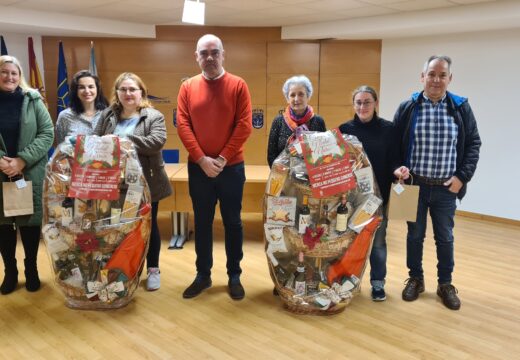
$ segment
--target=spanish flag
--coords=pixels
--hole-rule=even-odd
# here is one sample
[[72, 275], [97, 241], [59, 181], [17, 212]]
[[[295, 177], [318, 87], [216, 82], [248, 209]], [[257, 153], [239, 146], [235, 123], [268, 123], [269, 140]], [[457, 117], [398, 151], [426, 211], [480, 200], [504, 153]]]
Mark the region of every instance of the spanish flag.
[[29, 37], [28, 40], [29, 64], [30, 72], [29, 79], [29, 83], [31, 87], [39, 91], [41, 95], [46, 106], [48, 107], [45, 90], [44, 84], [42, 80], [41, 73], [40, 73], [35, 54], [34, 52], [33, 41], [32, 37]]

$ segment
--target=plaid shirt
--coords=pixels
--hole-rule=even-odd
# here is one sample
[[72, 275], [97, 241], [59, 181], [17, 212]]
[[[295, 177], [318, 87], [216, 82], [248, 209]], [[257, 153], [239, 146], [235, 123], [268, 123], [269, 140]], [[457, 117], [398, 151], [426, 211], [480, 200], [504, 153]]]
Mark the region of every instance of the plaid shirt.
[[454, 121], [454, 118], [448, 114], [446, 94], [441, 101], [435, 104], [424, 95], [424, 99], [419, 108], [415, 129], [413, 146], [411, 156], [411, 171], [420, 176], [437, 179], [450, 178], [454, 173], [456, 169], [457, 150], [456, 148], [457, 142], [458, 128]]

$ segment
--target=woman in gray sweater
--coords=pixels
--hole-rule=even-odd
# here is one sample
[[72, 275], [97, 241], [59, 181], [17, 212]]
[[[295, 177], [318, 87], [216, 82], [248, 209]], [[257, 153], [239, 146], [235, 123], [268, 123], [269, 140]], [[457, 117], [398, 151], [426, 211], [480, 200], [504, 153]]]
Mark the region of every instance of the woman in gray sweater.
[[102, 111], [108, 106], [108, 102], [102, 91], [99, 78], [86, 70], [81, 70], [74, 75], [70, 85], [70, 102], [69, 107], [61, 112], [58, 116], [55, 130], [56, 144], [63, 142], [66, 136], [73, 135], [92, 135]]

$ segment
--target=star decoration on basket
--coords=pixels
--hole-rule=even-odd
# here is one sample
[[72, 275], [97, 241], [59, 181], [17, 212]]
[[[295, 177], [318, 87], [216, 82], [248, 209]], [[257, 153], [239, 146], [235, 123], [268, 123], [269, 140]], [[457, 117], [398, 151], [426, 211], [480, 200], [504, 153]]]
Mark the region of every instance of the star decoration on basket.
[[303, 237], [303, 243], [310, 249], [308, 250], [313, 250], [316, 245], [316, 244], [320, 243], [322, 239], [321, 239], [324, 234], [324, 228], [320, 227], [316, 229], [310, 227], [306, 227], [305, 233]]
[[290, 222], [291, 220], [289, 217], [289, 213], [286, 211], [282, 209], [276, 209], [278, 210], [274, 210], [272, 216], [269, 218], [274, 221]]

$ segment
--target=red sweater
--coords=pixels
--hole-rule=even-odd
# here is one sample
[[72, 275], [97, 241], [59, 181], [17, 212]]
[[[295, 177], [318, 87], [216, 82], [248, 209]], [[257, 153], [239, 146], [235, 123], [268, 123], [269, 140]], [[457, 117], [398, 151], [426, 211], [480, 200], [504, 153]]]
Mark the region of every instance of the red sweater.
[[228, 166], [244, 161], [243, 146], [252, 131], [252, 110], [250, 94], [247, 85], [243, 79], [226, 72], [222, 77], [216, 80], [207, 80], [200, 74], [189, 79], [182, 84], [178, 95], [177, 122], [178, 134], [189, 154], [189, 161], [196, 162], [205, 155], [215, 158], [221, 155], [226, 159]]

